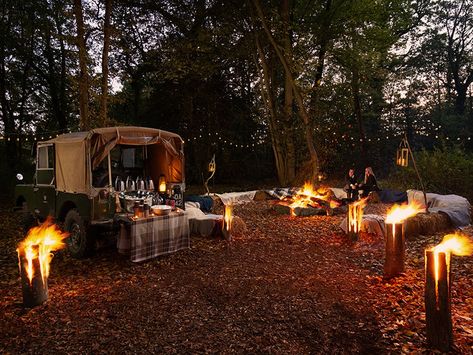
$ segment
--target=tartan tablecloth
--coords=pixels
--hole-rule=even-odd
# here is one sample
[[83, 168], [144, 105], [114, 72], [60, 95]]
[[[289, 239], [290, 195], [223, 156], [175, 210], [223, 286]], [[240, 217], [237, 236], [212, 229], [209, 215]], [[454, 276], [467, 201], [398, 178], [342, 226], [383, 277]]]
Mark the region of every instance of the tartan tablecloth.
[[121, 223], [120, 234], [118, 242], [118, 251], [121, 253], [130, 253], [131, 261], [136, 262], [142, 261], [190, 247], [190, 237], [188, 217], [184, 211], [177, 211], [165, 216], [155, 216], [147, 218], [141, 218], [137, 220], [130, 220]]

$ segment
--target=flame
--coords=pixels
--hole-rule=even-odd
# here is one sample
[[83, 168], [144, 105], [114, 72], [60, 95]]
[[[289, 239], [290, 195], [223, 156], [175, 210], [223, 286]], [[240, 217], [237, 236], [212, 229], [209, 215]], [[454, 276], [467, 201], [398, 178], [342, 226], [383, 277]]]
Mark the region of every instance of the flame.
[[368, 204], [367, 203], [368, 198], [364, 198], [348, 205], [348, 231], [351, 232], [357, 233], [360, 231], [361, 227], [363, 212], [364, 207]]
[[[431, 249], [434, 253], [434, 261], [435, 283], [435, 287], [437, 306], [438, 308], [438, 284], [440, 276], [439, 273], [439, 253], [445, 253], [446, 262], [447, 268], [447, 278], [449, 278], [451, 254], [462, 256], [467, 256], [473, 254], [473, 240], [469, 237], [463, 234], [456, 232], [457, 233], [449, 234], [445, 235], [441, 243]], [[451, 280], [447, 279], [447, 283], [449, 284]]]
[[27, 273], [28, 278], [31, 284], [34, 274], [39, 271], [33, 269], [33, 259], [39, 259], [40, 268], [39, 272], [42, 278], [44, 285], [49, 275], [50, 267], [50, 262], [53, 256], [51, 252], [61, 249], [65, 247], [64, 239], [68, 237], [69, 234], [60, 230], [57, 225], [52, 222], [52, 218], [48, 217], [46, 221], [42, 225], [30, 229], [25, 239], [19, 243], [17, 250], [20, 262], [20, 253], [24, 253], [26, 261], [23, 266]]
[[[294, 197], [293, 195], [293, 202], [289, 206], [291, 209], [291, 213], [294, 217], [294, 209], [298, 207], [304, 208], [313, 203], [312, 198], [316, 198], [322, 200], [329, 200], [328, 189], [324, 187], [319, 187], [316, 191], [313, 186], [310, 182], [305, 182], [301, 190], [300, 189]], [[330, 201], [330, 206], [338, 207], [338, 202], [334, 201]]]
[[402, 222], [408, 218], [414, 216], [420, 212], [424, 210], [422, 205], [415, 201], [409, 204], [399, 205], [396, 204], [388, 211], [385, 223], [392, 224], [397, 224]]
[[224, 214], [224, 225], [226, 226], [226, 230], [229, 231], [231, 230], [232, 222], [233, 218], [232, 213], [232, 205], [225, 205]]

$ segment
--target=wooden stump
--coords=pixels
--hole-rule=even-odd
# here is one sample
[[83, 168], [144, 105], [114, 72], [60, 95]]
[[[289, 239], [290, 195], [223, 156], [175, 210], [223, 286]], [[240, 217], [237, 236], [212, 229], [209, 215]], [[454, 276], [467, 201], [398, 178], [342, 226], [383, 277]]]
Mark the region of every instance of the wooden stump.
[[386, 227], [386, 249], [385, 247], [386, 252], [384, 268], [384, 278], [390, 278], [398, 275], [404, 271], [405, 242], [405, 227], [404, 223], [394, 224], [388, 224], [387, 222]]
[[[19, 251], [19, 259], [21, 279], [23, 302], [23, 306], [30, 308], [37, 306], [45, 302], [48, 298], [48, 289], [47, 280], [44, 284], [40, 272], [40, 265], [39, 258], [32, 259], [32, 265], [34, 273], [30, 283], [25, 266], [27, 263], [24, 250]], [[39, 246], [36, 245], [32, 247], [35, 249], [36, 255], [38, 255]]]
[[451, 310], [450, 273], [450, 258], [443, 252], [438, 253], [437, 259], [438, 267], [438, 279], [436, 283], [435, 262], [435, 252], [426, 249], [425, 254], [426, 265], [425, 276], [425, 301], [426, 319], [427, 341], [429, 347], [445, 352], [449, 351], [453, 345], [453, 336]]

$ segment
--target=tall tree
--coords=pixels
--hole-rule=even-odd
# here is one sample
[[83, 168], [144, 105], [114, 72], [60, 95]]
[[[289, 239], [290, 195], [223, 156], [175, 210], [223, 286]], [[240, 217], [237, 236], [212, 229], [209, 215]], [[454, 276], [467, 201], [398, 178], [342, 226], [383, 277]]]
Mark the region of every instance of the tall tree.
[[111, 28], [111, 22], [110, 24], [112, 8], [113, 0], [104, 0], [105, 6], [105, 11], [103, 29], [103, 40], [102, 63], [101, 91], [100, 104], [100, 126], [106, 126], [108, 122], [108, 93], [109, 61], [110, 38]]
[[80, 127], [82, 130], [86, 130], [90, 129], [91, 125], [89, 114], [89, 85], [88, 62], [88, 58], [85, 34], [85, 28], [83, 16], [83, 8], [81, 0], [74, 0], [74, 12], [75, 16], [77, 33], [76, 36], [76, 42], [79, 53], [79, 97]]

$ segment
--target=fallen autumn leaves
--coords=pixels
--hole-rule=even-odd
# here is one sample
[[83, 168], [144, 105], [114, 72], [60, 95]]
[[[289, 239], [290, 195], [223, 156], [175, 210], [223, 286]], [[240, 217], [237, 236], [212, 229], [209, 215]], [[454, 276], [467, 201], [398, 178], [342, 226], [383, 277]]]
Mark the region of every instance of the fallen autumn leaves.
[[[114, 249], [100, 251], [96, 256], [85, 260], [74, 260], [63, 254], [54, 257], [49, 283], [49, 302], [30, 311], [22, 308], [15, 247], [22, 237], [16, 216], [6, 211], [1, 212], [0, 259], [0, 352], [21, 353], [30, 352], [105, 353], [182, 352], [377, 353], [425, 351], [423, 301], [424, 249], [440, 241], [442, 235], [419, 237], [407, 243], [408, 252], [406, 274], [391, 281], [383, 281], [384, 243], [376, 238], [350, 243], [338, 227], [343, 216], [318, 216], [301, 218], [276, 215], [266, 201], [235, 207], [235, 215], [242, 217], [248, 227], [245, 235], [235, 235], [232, 243], [208, 238], [192, 237], [192, 249], [139, 264], [134, 264], [117, 254]], [[471, 277], [473, 270], [473, 257], [454, 258], [453, 271], [452, 304], [456, 352], [471, 353], [473, 349], [473, 292]], [[368, 208], [383, 210], [384, 205], [372, 205]]]

